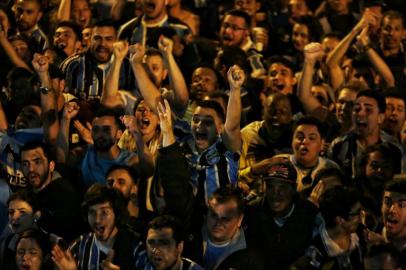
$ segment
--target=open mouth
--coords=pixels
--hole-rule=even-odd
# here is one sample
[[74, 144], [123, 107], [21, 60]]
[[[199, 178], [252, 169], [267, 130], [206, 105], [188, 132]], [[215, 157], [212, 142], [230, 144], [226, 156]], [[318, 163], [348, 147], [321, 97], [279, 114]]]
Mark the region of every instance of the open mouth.
[[25, 270], [30, 270], [31, 268], [31, 266], [29, 264], [23, 263], [20, 268], [20, 269]]
[[98, 236], [103, 236], [104, 230], [105, 232], [105, 227], [103, 226], [96, 226], [94, 229], [95, 234]]
[[196, 141], [207, 141], [208, 137], [207, 133], [203, 132], [196, 132]]
[[302, 155], [306, 155], [309, 151], [307, 147], [300, 147], [299, 150], [299, 154]]
[[62, 49], [66, 48], [67, 44], [65, 42], [61, 42], [57, 44], [57, 47], [61, 49]]
[[356, 123], [357, 127], [362, 128], [366, 128], [367, 126], [367, 122], [363, 120], [356, 120]]
[[285, 85], [283, 84], [278, 83], [274, 84], [274, 86], [277, 90], [282, 91], [285, 87]]
[[386, 227], [388, 228], [392, 228], [398, 224], [398, 220], [396, 218], [392, 217], [388, 217], [386, 221]]
[[155, 3], [151, 2], [147, 2], [149, 3], [145, 3], [145, 11], [148, 12], [152, 12], [154, 11], [156, 6]]
[[144, 118], [141, 120], [140, 127], [143, 128], [147, 128], [150, 124], [150, 120], [148, 118]]

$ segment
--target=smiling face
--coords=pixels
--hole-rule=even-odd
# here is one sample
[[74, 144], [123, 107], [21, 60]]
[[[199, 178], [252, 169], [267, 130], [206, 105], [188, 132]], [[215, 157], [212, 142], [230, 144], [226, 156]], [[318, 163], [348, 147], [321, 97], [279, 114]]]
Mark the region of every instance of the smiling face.
[[241, 47], [245, 43], [247, 38], [249, 35], [249, 30], [244, 19], [244, 18], [231, 15], [226, 15], [221, 25], [220, 32], [220, 37], [222, 45], [228, 46], [232, 46]]
[[299, 164], [307, 168], [312, 167], [316, 165], [318, 160], [319, 154], [321, 152], [324, 141], [321, 136], [317, 128], [317, 126], [313, 125], [304, 124], [298, 126], [295, 131], [293, 136], [292, 145], [293, 152], [296, 159]]
[[373, 98], [366, 96], [359, 96], [356, 100], [353, 110], [353, 121], [355, 125], [355, 132], [363, 138], [367, 138], [369, 136], [374, 135], [379, 133], [380, 127], [384, 120], [384, 114], [379, 112], [377, 101]]
[[100, 27], [94, 27], [92, 34], [91, 42], [90, 47], [90, 51], [95, 59], [99, 63], [104, 63], [109, 62], [113, 53], [113, 44], [116, 40], [116, 31], [114, 27], [108, 26], [102, 26]]
[[218, 87], [217, 77], [215, 73], [212, 69], [204, 67], [199, 67], [193, 72], [192, 76], [191, 91], [191, 95], [194, 100], [203, 100], [203, 98], [211, 92], [214, 92]]
[[292, 41], [294, 46], [296, 50], [303, 52], [304, 51], [304, 47], [309, 43], [310, 43], [310, 35], [309, 30], [307, 26], [303, 24], [295, 23], [292, 30]]
[[147, 251], [148, 257], [150, 261], [154, 268], [158, 270], [177, 269], [173, 267], [180, 262], [181, 258], [181, 254], [183, 250], [183, 241], [177, 244], [173, 236], [173, 232], [172, 228], [166, 227], [160, 229], [152, 229], [152, 228], [148, 230], [146, 244], [147, 242]]
[[386, 100], [386, 109], [385, 118], [383, 126], [384, 130], [390, 134], [395, 136], [399, 136], [398, 135], [402, 129], [403, 124], [405, 120], [405, 103], [403, 99], [394, 97], [387, 97]]
[[11, 226], [12, 231], [15, 233], [19, 233], [27, 229], [31, 228], [34, 224], [34, 219], [33, 210], [31, 206], [25, 201], [24, 201], [17, 199], [9, 202], [8, 209], [8, 215], [9, 223]]
[[18, 0], [13, 9], [14, 11], [15, 16], [18, 30], [22, 32], [26, 32], [30, 33], [34, 28], [37, 24], [40, 19], [41, 19], [42, 15], [39, 4], [35, 1], [25, 0]]
[[38, 244], [35, 239], [29, 238], [22, 238], [18, 243], [16, 250], [16, 263], [19, 270], [41, 270], [43, 258], [43, 254], [42, 250]]
[[267, 83], [270, 88], [272, 93], [277, 93], [279, 92], [286, 95], [289, 94], [293, 93], [293, 88], [297, 81], [291, 69], [281, 63], [275, 63], [271, 64], [268, 70], [268, 83]]
[[208, 234], [211, 241], [216, 244], [221, 244], [230, 241], [237, 232], [242, 223], [243, 216], [238, 210], [238, 205], [234, 198], [222, 203], [218, 202], [216, 198], [211, 198], [209, 201], [209, 205], [206, 223], [207, 227]]
[[67, 56], [71, 56], [77, 52], [81, 45], [81, 44], [72, 28], [65, 26], [61, 26], [56, 29], [53, 38], [53, 45], [63, 50]]
[[74, 22], [80, 26], [82, 28], [83, 28], [87, 27], [90, 23], [92, 16], [92, 12], [89, 4], [87, 0], [73, 0], [72, 5], [72, 15]]
[[195, 109], [192, 120], [191, 127], [193, 137], [194, 137], [196, 149], [200, 152], [206, 149], [213, 144], [221, 133], [222, 129], [222, 123], [215, 110], [208, 108], [200, 107], [200, 106]]
[[116, 234], [118, 230], [115, 223], [115, 215], [114, 211], [109, 202], [102, 203], [96, 204], [89, 207], [87, 216], [89, 225], [91, 229], [95, 235], [97, 240], [104, 242], [112, 239]]
[[406, 237], [406, 195], [397, 192], [385, 191], [382, 205], [382, 209], [383, 223], [386, 230], [387, 235], [389, 239], [400, 239]]
[[42, 188], [46, 183], [49, 183], [52, 176], [52, 172], [54, 168], [54, 161], [49, 162], [48, 158], [46, 157], [42, 148], [39, 147], [34, 149], [22, 151], [21, 156], [21, 160], [22, 170], [25, 177], [27, 177], [29, 183], [33, 188], [38, 189]]

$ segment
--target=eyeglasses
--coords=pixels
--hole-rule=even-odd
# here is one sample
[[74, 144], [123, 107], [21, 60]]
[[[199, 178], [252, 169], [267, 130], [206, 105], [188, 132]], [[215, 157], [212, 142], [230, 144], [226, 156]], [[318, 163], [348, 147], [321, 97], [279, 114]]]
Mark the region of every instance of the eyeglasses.
[[224, 26], [224, 29], [231, 28], [233, 31], [246, 30], [247, 28], [240, 27], [236, 25], [224, 22], [222, 25], [223, 28]]

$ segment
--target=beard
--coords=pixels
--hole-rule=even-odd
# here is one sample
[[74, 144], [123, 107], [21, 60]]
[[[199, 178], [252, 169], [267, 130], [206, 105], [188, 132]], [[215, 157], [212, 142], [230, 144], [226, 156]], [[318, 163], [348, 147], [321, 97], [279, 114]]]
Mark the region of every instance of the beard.
[[106, 152], [110, 150], [111, 148], [115, 143], [113, 139], [112, 138], [109, 138], [105, 139], [98, 139], [94, 141], [94, 148], [98, 151], [102, 152]]

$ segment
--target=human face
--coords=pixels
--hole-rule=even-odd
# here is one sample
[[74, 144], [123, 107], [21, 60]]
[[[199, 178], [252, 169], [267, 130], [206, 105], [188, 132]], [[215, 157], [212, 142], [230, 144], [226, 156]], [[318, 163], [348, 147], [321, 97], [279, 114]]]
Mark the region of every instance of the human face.
[[345, 124], [352, 123], [352, 114], [354, 105], [356, 98], [356, 92], [351, 90], [347, 88], [340, 91], [336, 105], [336, 115], [337, 119], [340, 124]]
[[347, 14], [349, 11], [349, 3], [352, 1], [350, 0], [329, 0], [327, 1], [330, 7], [332, 8], [335, 13], [342, 14]]
[[392, 97], [387, 97], [386, 100], [386, 110], [384, 124], [384, 129], [390, 134], [397, 136], [400, 132], [402, 128], [403, 124], [405, 120], [405, 103], [403, 99]]
[[9, 202], [8, 209], [8, 215], [9, 223], [13, 232], [15, 233], [19, 233], [27, 229], [32, 228], [32, 227], [34, 223], [33, 210], [31, 206], [25, 201], [17, 199]]
[[256, 12], [258, 11], [261, 6], [261, 4], [259, 1], [255, 0], [234, 0], [234, 5], [236, 9], [242, 10], [248, 13], [251, 17], [255, 16]]
[[212, 69], [203, 67], [199, 67], [194, 71], [192, 75], [191, 92], [192, 97], [196, 100], [203, 100], [204, 97], [210, 93], [215, 91], [218, 88], [217, 77], [215, 73]]
[[53, 37], [53, 41], [54, 45], [55, 46], [63, 50], [67, 56], [70, 56], [76, 53], [80, 47], [80, 40], [79, 42], [75, 33], [70, 27], [63, 26], [58, 28], [57, 28]]
[[362, 207], [360, 203], [361, 202], [357, 202], [351, 209], [349, 213], [348, 212], [348, 217], [344, 222], [342, 225], [343, 225], [344, 230], [348, 233], [355, 233], [361, 221], [361, 213]]
[[318, 85], [319, 86], [312, 86], [311, 91], [312, 95], [318, 99], [321, 105], [328, 107], [329, 105], [329, 98], [328, 93], [326, 87]]
[[310, 12], [311, 12], [306, 3], [304, 0], [290, 0], [288, 6], [289, 13], [291, 18], [294, 19], [298, 19], [305, 16], [310, 14]]
[[0, 28], [1, 26], [3, 30], [7, 35], [7, 33], [10, 28], [10, 23], [8, 18], [6, 14], [3, 10], [0, 9]]
[[309, 43], [310, 43], [310, 39], [309, 30], [307, 26], [303, 24], [300, 24], [296, 23], [293, 28], [292, 33], [292, 41], [295, 48], [299, 51], [303, 51], [305, 46]]
[[54, 167], [54, 162], [49, 162], [48, 158], [46, 157], [42, 148], [40, 147], [30, 150], [22, 151], [21, 156], [21, 164], [23, 173], [25, 177], [27, 177], [29, 183], [33, 188], [38, 189], [42, 188], [45, 184], [49, 183], [52, 176], [51, 172], [53, 171]]
[[17, 117], [15, 123], [15, 128], [16, 130], [21, 129], [34, 128], [38, 128], [42, 126], [41, 115], [41, 109], [39, 106], [33, 105], [30, 105], [23, 107]]
[[269, 206], [275, 216], [285, 216], [288, 212], [292, 203], [293, 196], [295, 195], [295, 191], [294, 186], [284, 181], [275, 179], [270, 179], [266, 184], [266, 199]]
[[109, 202], [105, 202], [90, 206], [88, 210], [87, 216], [89, 225], [91, 229], [95, 235], [97, 240], [105, 242], [112, 239], [116, 234], [118, 230], [115, 223], [116, 219], [114, 211]]
[[146, 62], [147, 66], [154, 77], [155, 84], [157, 87], [161, 87], [162, 83], [162, 81], [166, 78], [168, 70], [165, 67], [164, 62], [162, 57], [158, 55], [151, 55], [146, 58]]
[[176, 57], [181, 57], [183, 54], [184, 48], [185, 46], [183, 45], [181, 37], [179, 35], [175, 35], [172, 37], [173, 45], [173, 55]]
[[403, 25], [402, 19], [392, 19], [388, 17], [385, 17], [382, 22], [380, 39], [382, 44], [385, 49], [393, 50], [394, 49], [400, 49], [402, 40], [405, 36], [405, 31]]
[[14, 7], [14, 12], [18, 29], [22, 32], [29, 32], [33, 30], [42, 16], [42, 12], [40, 11], [40, 7], [35, 1], [23, 0], [18, 0]]
[[317, 164], [318, 158], [324, 142], [316, 126], [312, 125], [303, 124], [298, 126], [295, 131], [293, 136], [292, 147], [295, 157], [298, 163], [307, 168], [315, 166]]
[[43, 258], [43, 253], [41, 248], [38, 244], [37, 241], [31, 238], [22, 238], [18, 243], [16, 250], [16, 263], [19, 270], [27, 270], [25, 269], [34, 270], [41, 270]]
[[383, 223], [386, 230], [387, 235], [389, 239], [400, 239], [406, 237], [406, 195], [397, 192], [385, 191], [383, 200], [382, 209]]
[[245, 42], [249, 34], [249, 29], [248, 31], [246, 23], [244, 18], [231, 15], [226, 15], [221, 25], [220, 32], [220, 38], [223, 45], [228, 46], [232, 46], [241, 47]]
[[82, 30], [82, 45], [83, 49], [86, 49], [90, 47], [92, 33], [92, 29], [91, 27], [87, 27]]
[[272, 93], [277, 93], [279, 92], [286, 95], [292, 93], [293, 91], [293, 87], [296, 83], [296, 79], [291, 69], [281, 63], [272, 63], [268, 70], [268, 84], [270, 88]]
[[144, 0], [142, 1], [144, 14], [145, 15], [147, 20], [158, 21], [162, 19], [166, 14], [166, 1], [164, 0]]
[[121, 130], [118, 130], [115, 120], [113, 116], [101, 116], [103, 117], [98, 117], [93, 120], [92, 127], [92, 137], [94, 142], [94, 146], [97, 151], [106, 152], [110, 150], [117, 142], [121, 135]]
[[326, 56], [332, 51], [336, 48], [335, 47], [339, 44], [340, 40], [334, 37], [327, 37], [323, 39], [321, 44]]
[[238, 210], [238, 206], [236, 201], [232, 199], [224, 203], [220, 203], [214, 198], [209, 200], [209, 205], [207, 217], [207, 228], [209, 237], [212, 242], [216, 244], [221, 244], [230, 241], [237, 232], [242, 223], [243, 216]]
[[143, 136], [155, 134], [157, 132], [157, 128], [159, 124], [159, 119], [157, 115], [149, 108], [145, 102], [146, 101], [141, 101], [136, 110], [135, 115], [137, 121], [137, 125], [140, 131]]
[[221, 121], [214, 110], [210, 108], [204, 108], [199, 106], [195, 110], [192, 120], [191, 126], [192, 134], [194, 138], [196, 147], [199, 152], [200, 152], [206, 149], [215, 142], [219, 134], [221, 133], [222, 125]]
[[86, 0], [74, 0], [72, 3], [72, 16], [74, 20], [74, 22], [80, 26], [82, 28], [83, 28], [87, 27], [90, 23], [92, 16], [91, 8]]
[[394, 174], [393, 171], [392, 164], [384, 159], [382, 153], [378, 151], [374, 151], [369, 153], [365, 171], [367, 178], [376, 180], [372, 183], [373, 187], [379, 186], [377, 187], [383, 188], [384, 183], [389, 180], [391, 180]]
[[27, 62], [31, 57], [31, 53], [28, 47], [28, 45], [25, 41], [18, 39], [11, 41], [11, 45], [12, 45], [14, 49], [17, 53], [23, 60]]
[[116, 32], [114, 28], [107, 26], [97, 27], [93, 29], [90, 47], [90, 51], [97, 62], [104, 63], [109, 62], [113, 52], [113, 44], [116, 40]]
[[[283, 130], [279, 127], [290, 124], [292, 117], [292, 111], [290, 101], [286, 98], [282, 98], [276, 95], [282, 95], [280, 94], [273, 94], [267, 99], [265, 108], [264, 109], [264, 118], [266, 126], [268, 133], [271, 137], [270, 140], [278, 140], [283, 133], [279, 133], [277, 136], [278, 132]], [[277, 135], [276, 138], [272, 136]]]
[[107, 182], [108, 186], [115, 189], [120, 191], [124, 196], [125, 198], [129, 198], [131, 194], [136, 193], [137, 193], [137, 187], [134, 182], [134, 181], [130, 175], [127, 170], [123, 169], [118, 169], [111, 171], [107, 176]]
[[357, 97], [353, 111], [353, 122], [355, 125], [355, 130], [362, 138], [366, 138], [369, 136], [379, 133], [380, 127], [379, 125], [383, 123], [384, 119], [384, 114], [379, 113], [378, 105], [376, 100], [370, 97], [362, 96], [358, 98]]
[[175, 266], [179, 264], [181, 259], [181, 254], [183, 250], [183, 242], [177, 244], [173, 236], [173, 232], [172, 228], [165, 228], [160, 229], [149, 229], [147, 233], [147, 251], [148, 257], [150, 261], [154, 268], [158, 270], [177, 269]]

